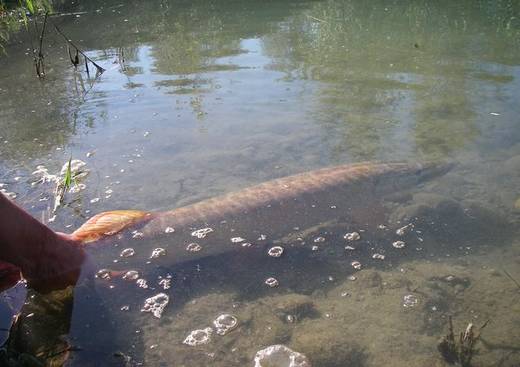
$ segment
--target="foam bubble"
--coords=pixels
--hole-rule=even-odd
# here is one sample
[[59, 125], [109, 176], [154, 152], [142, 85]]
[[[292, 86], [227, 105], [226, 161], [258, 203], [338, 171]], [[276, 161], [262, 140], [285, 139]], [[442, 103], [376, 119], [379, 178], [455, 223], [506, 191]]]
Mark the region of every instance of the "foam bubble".
[[139, 278], [139, 274], [137, 271], [133, 270], [129, 270], [123, 275], [123, 279], [133, 281], [138, 279]]
[[358, 261], [353, 261], [351, 264], [353, 268], [357, 270], [361, 269], [362, 266], [360, 262]]
[[403, 241], [396, 241], [392, 243], [392, 245], [394, 248], [398, 248], [398, 249], [406, 247], [405, 246], [405, 242]]
[[419, 300], [418, 297], [412, 294], [408, 294], [403, 297], [403, 307], [408, 308], [414, 307], [418, 304]]
[[190, 332], [190, 333], [185, 339], [182, 343], [191, 346], [196, 346], [200, 345], [207, 344], [211, 341], [211, 336], [214, 330], [210, 327], [203, 329], [194, 330]]
[[139, 287], [145, 289], [149, 288], [148, 284], [146, 280], [141, 278], [136, 281], [136, 283], [138, 286]]
[[300, 353], [294, 351], [284, 345], [272, 345], [257, 352], [254, 359], [255, 367], [312, 367], [306, 356]]
[[120, 253], [120, 257], [130, 257], [134, 255], [135, 255], [135, 250], [132, 248], [127, 248], [121, 251], [123, 252]]
[[171, 286], [171, 276], [164, 278], [160, 276], [159, 277], [158, 285], [163, 287], [164, 290], [166, 290], [170, 288]]
[[209, 227], [205, 228], [203, 228], [196, 230], [191, 233], [191, 236], [196, 237], [200, 239], [205, 238], [209, 233], [213, 232], [213, 229]]
[[344, 239], [346, 239], [348, 241], [356, 241], [360, 239], [361, 238], [359, 233], [357, 232], [349, 232], [351, 233], [347, 233], [344, 235]]
[[166, 250], [163, 248], [155, 248], [152, 252], [152, 253], [150, 257], [152, 259], [157, 258], [161, 256], [165, 256], [166, 254]]
[[132, 238], [141, 238], [145, 235], [143, 233], [136, 230], [132, 232]]
[[166, 233], [172, 233], [176, 230], [174, 228], [170, 227], [166, 227], [164, 231]]
[[163, 312], [165, 308], [169, 302], [169, 296], [164, 293], [160, 293], [156, 295], [145, 300], [144, 307], [140, 310], [143, 312], [148, 312], [152, 313], [154, 317], [159, 318], [161, 317]]
[[232, 315], [228, 314], [223, 314], [219, 316], [213, 321], [214, 327], [215, 325], [215, 330], [218, 335], [224, 335], [233, 330], [238, 326], [238, 321], [236, 317]]
[[403, 236], [408, 232], [413, 229], [413, 223], [410, 223], [396, 230], [396, 234], [400, 236]]
[[200, 245], [196, 243], [191, 243], [187, 245], [186, 250], [190, 252], [197, 252], [201, 250], [202, 249], [201, 245]]
[[245, 241], [245, 239], [241, 237], [234, 237], [230, 239], [232, 243], [240, 243]]
[[108, 280], [111, 279], [111, 273], [109, 269], [101, 269], [96, 273], [96, 277], [104, 280]]
[[374, 259], [383, 260], [385, 259], [385, 255], [378, 253], [376, 253], [372, 255], [373, 260]]
[[275, 247], [271, 247], [268, 251], [268, 255], [272, 257], [279, 257], [283, 254], [284, 250], [283, 247], [279, 246], [273, 246]]
[[266, 285], [272, 288], [277, 287], [279, 284], [278, 280], [273, 277], [270, 277], [266, 279], [265, 282]]
[[320, 236], [321, 237], [316, 237], [314, 240], [315, 243], [320, 243], [325, 241], [325, 238]]

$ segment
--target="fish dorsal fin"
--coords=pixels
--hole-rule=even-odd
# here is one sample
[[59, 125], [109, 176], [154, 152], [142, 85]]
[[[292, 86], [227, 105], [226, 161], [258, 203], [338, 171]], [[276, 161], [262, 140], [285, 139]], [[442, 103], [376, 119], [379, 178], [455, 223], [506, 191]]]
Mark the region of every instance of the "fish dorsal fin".
[[72, 236], [83, 243], [87, 243], [95, 241], [103, 237], [113, 235], [119, 232], [125, 228], [134, 224], [146, 218], [151, 216], [151, 214], [147, 212], [136, 210], [116, 210], [114, 211], [102, 212], [92, 217], [79, 228], [71, 234]]

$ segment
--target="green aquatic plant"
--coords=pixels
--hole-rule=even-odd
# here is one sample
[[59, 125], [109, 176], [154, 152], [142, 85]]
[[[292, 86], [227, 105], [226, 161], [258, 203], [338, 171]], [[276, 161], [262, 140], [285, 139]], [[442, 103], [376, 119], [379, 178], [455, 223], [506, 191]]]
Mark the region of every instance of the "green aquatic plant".
[[70, 189], [70, 188], [72, 184], [72, 173], [71, 168], [72, 156], [70, 156], [65, 174], [64, 181], [64, 189], [66, 190]]
[[79, 160], [73, 160], [71, 155], [68, 161], [63, 167], [59, 175], [55, 178], [56, 186], [54, 196], [55, 196], [53, 213], [54, 211], [55, 213], [58, 208], [62, 204], [65, 197], [66, 192], [76, 192], [80, 190], [81, 183], [80, 185], [77, 181], [84, 177], [88, 174], [88, 170], [84, 168], [85, 163]]
[[8, 42], [11, 34], [20, 30], [24, 25], [27, 30], [28, 28], [29, 20], [27, 15], [35, 15], [48, 13], [52, 10], [52, 6], [48, 0], [20, 0], [16, 1], [4, 0], [0, 0], [0, 52], [5, 53], [5, 49], [4, 45]]

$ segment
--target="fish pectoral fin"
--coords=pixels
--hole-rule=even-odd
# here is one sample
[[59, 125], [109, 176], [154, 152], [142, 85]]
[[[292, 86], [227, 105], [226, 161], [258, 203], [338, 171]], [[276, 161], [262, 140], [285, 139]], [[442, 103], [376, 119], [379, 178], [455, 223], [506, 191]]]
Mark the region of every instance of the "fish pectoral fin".
[[71, 234], [72, 236], [83, 243], [87, 243], [96, 241], [103, 237], [113, 235], [130, 226], [143, 220], [151, 217], [151, 213], [137, 210], [116, 210], [114, 211], [102, 212], [92, 217], [79, 228]]

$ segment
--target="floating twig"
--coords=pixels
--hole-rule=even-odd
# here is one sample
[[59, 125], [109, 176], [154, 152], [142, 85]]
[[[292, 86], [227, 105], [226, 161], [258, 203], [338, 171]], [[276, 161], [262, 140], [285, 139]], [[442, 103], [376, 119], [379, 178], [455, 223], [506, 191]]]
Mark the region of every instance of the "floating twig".
[[[44, 18], [44, 20], [41, 32], [39, 38], [39, 45], [37, 57], [35, 56], [34, 55], [34, 60], [36, 72], [37, 76], [41, 79], [45, 77], [44, 57], [43, 52], [43, 42], [46, 26], [48, 16], [48, 12], [46, 12]], [[35, 26], [37, 33], [38, 31], [38, 27], [36, 21], [35, 22]]]
[[312, 16], [308, 14], [306, 14], [307, 16], [308, 17], [319, 22], [328, 24], [328, 22], [322, 19]]
[[[65, 39], [67, 43], [75, 49], [76, 53], [74, 60], [72, 62], [72, 58], [71, 57], [71, 61], [76, 67], [79, 63], [79, 57], [78, 53], [82, 55], [84, 57], [85, 61], [85, 62], [89, 62], [93, 64], [96, 68], [96, 71], [97, 69], [96, 75], [101, 74], [105, 71], [105, 69], [99, 65], [89, 57], [77, 46], [63, 33], [57, 25], [53, 23], [54, 26], [57, 32]], [[69, 55], [70, 57], [70, 53], [69, 51]]]

